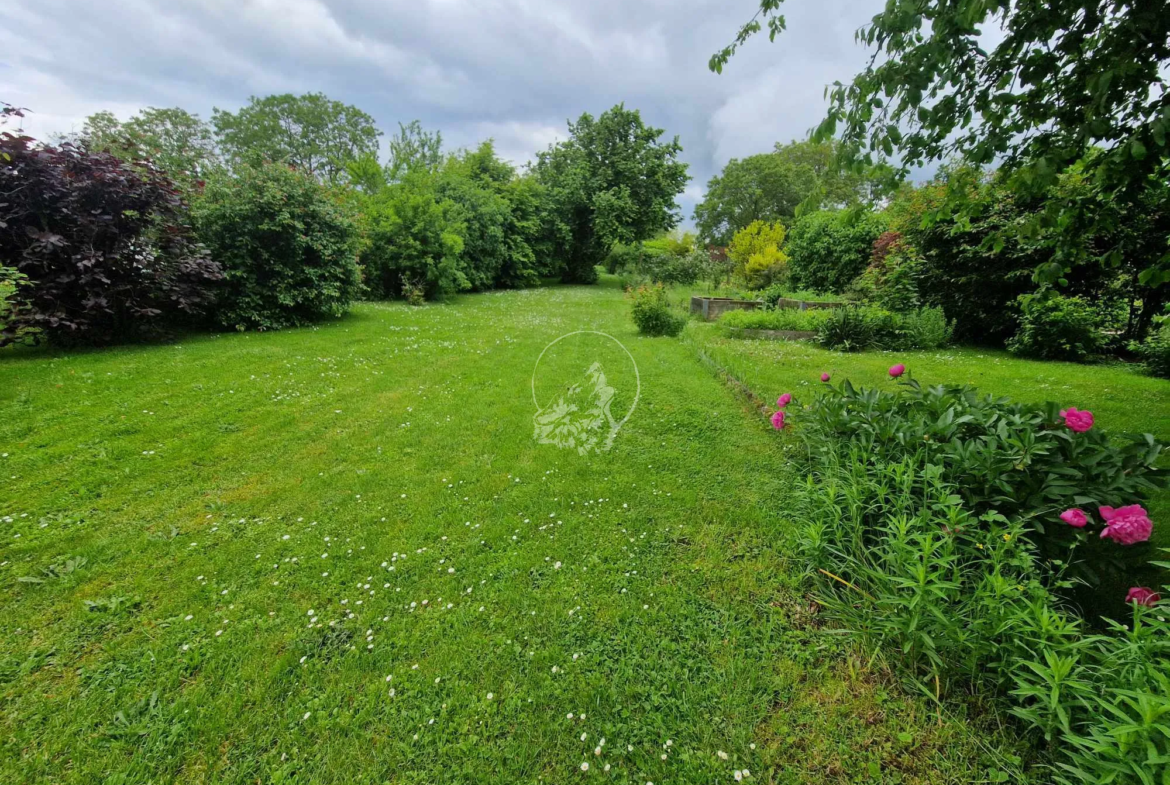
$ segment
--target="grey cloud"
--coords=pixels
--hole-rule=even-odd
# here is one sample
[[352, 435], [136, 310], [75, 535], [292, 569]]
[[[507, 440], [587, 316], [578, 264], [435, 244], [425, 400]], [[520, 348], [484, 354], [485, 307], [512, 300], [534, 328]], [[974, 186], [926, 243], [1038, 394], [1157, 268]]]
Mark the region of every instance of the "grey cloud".
[[882, 7], [884, 0], [789, 0], [785, 7], [789, 30], [771, 46], [763, 35], [746, 46], [719, 76], [707, 71], [707, 60], [755, 10], [755, 0], [211, 0], [125, 0], [97, 3], [86, 0], [0, 0], [0, 98], [33, 109], [25, 128], [38, 136], [75, 129], [87, 113], [106, 107], [125, 117], [142, 107], [179, 105], [208, 118], [213, 106], [235, 110], [254, 94], [319, 91], [367, 110], [389, 134], [399, 121], [418, 119], [459, 147], [493, 136], [502, 155], [520, 164], [565, 132], [565, 121], [586, 111], [596, 114], [618, 102], [640, 109], [647, 121], [679, 137], [694, 180], [679, 202], [687, 217], [707, 180], [731, 158], [768, 150], [774, 142], [802, 138], [823, 114], [825, 84], [850, 78], [866, 61], [866, 52], [853, 42], [853, 32]]

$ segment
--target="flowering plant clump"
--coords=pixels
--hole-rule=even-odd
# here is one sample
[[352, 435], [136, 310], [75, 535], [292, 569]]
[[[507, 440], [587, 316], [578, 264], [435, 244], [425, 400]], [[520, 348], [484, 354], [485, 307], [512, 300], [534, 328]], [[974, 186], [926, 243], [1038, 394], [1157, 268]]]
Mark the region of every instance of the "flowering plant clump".
[[785, 428], [785, 410], [777, 410], [771, 417], [771, 422], [773, 427], [778, 430], [781, 430]]

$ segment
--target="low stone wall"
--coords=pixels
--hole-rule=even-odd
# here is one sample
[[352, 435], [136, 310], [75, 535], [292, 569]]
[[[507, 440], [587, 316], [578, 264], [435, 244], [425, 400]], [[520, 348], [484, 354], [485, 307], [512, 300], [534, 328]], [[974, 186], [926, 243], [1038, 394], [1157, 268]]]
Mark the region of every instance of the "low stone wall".
[[805, 310], [830, 309], [846, 306], [844, 302], [833, 302], [803, 301], [784, 298], [779, 298], [776, 304], [776, 309]]
[[731, 328], [730, 335], [735, 338], [777, 340], [812, 340], [816, 338], [818, 332], [812, 331], [790, 330], [772, 330], [737, 328]]
[[690, 310], [692, 315], [699, 315], [706, 321], [716, 320], [723, 313], [733, 310], [754, 310], [764, 306], [763, 301], [743, 300], [738, 300], [730, 298], [720, 298], [692, 296]]

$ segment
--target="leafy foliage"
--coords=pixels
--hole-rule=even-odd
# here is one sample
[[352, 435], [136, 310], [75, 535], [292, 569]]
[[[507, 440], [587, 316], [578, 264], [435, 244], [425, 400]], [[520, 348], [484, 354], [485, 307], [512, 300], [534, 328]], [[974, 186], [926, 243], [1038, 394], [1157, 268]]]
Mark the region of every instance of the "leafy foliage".
[[632, 317], [640, 333], [650, 336], [677, 336], [686, 324], [686, 317], [674, 312], [665, 288], [660, 285], [641, 286], [632, 292]]
[[1083, 298], [1053, 295], [1029, 297], [1025, 300], [1019, 330], [1007, 344], [1009, 351], [1019, 355], [1054, 360], [1083, 361], [1101, 352], [1105, 345], [1101, 316], [1096, 308]]
[[939, 466], [939, 479], [955, 489], [972, 515], [979, 517], [993, 511], [1011, 518], [1019, 518], [1035, 532], [1031, 535], [1046, 557], [1068, 560], [1072, 547], [1083, 551], [1077, 574], [1096, 583], [1101, 573], [1123, 562], [1144, 562], [1148, 546], [1136, 545], [1122, 549], [1099, 536], [1099, 524], [1079, 529], [1066, 524], [1057, 516], [1070, 507], [1124, 506], [1142, 501], [1151, 490], [1166, 486], [1167, 471], [1156, 466], [1163, 447], [1148, 434], [1137, 439], [1114, 439], [1098, 427], [1079, 434], [1066, 427], [1054, 402], [1039, 407], [1016, 404], [1007, 399], [979, 395], [973, 387], [942, 385], [926, 388], [911, 380], [900, 383], [897, 392], [853, 388], [849, 382], [828, 389], [813, 408], [809, 426], [842, 451], [858, 447], [875, 461], [899, 462], [911, 458], [916, 466]]
[[35, 331], [58, 343], [103, 343], [146, 335], [165, 325], [200, 315], [215, 300], [211, 288], [222, 276], [219, 267], [198, 244], [186, 221], [184, 205], [174, 184], [157, 168], [145, 160], [132, 167], [110, 154], [92, 152], [68, 142], [59, 147], [35, 145], [31, 138], [0, 133], [0, 190], [6, 197], [0, 208], [0, 256], [16, 269], [4, 275], [6, 299], [0, 345], [22, 339]]
[[381, 133], [376, 127], [373, 118], [356, 107], [333, 100], [321, 93], [308, 93], [303, 95], [283, 94], [250, 99], [248, 105], [234, 113], [216, 108], [213, 112], [212, 121], [218, 143], [227, 157], [233, 161], [256, 165], [266, 161], [287, 164], [331, 183], [341, 182], [345, 176], [347, 163], [368, 154], [376, 154]]
[[1164, 322], [1161, 327], [1142, 343], [1133, 345], [1134, 350], [1145, 364], [1147, 369], [1151, 374], [1165, 378], [1170, 378], [1170, 322]]
[[[982, 165], [1001, 160], [1012, 191], [1027, 199], [1042, 195], [1075, 167], [1081, 167], [1098, 194], [1089, 201], [1055, 195], [1023, 225], [1004, 226], [996, 233], [1034, 234], [1039, 226], [1056, 230], [1049, 237], [1057, 253], [1036, 272], [1044, 282], [1057, 282], [1078, 260], [1116, 257], [1121, 239], [1114, 230], [1118, 211], [1096, 209], [1101, 202], [1113, 202], [1127, 210], [1137, 206], [1150, 181], [1166, 181], [1166, 162], [1170, 157], [1170, 95], [1164, 80], [1170, 60], [1170, 18], [1161, 4], [1112, 0], [1090, 3], [1072, 0], [1038, 3], [934, 2], [889, 2], [857, 36], [875, 51], [869, 65], [848, 84], [839, 84], [830, 92], [830, 110], [814, 136], [825, 139], [840, 131], [844, 150], [860, 165], [897, 157], [901, 171], [953, 157]], [[740, 29], [734, 43], [712, 57], [710, 66], [718, 72], [749, 37], [761, 29], [761, 15], [775, 38], [784, 28], [784, 19], [777, 12], [783, 0], [761, 0], [758, 15]], [[1140, 283], [1154, 287], [1170, 279], [1170, 254], [1164, 246], [1140, 273]], [[1082, 232], [1113, 240], [1105, 248], [1091, 249], [1079, 241]], [[984, 31], [1003, 30], [997, 45], [985, 51]], [[949, 207], [963, 211], [965, 202], [954, 193]]]
[[884, 219], [877, 214], [864, 211], [840, 210], [836, 211], [819, 211], [807, 214], [798, 219], [790, 233], [786, 250], [790, 258], [789, 268], [792, 282], [796, 286], [821, 291], [840, 293], [845, 291], [853, 280], [864, 271], [871, 256], [873, 244], [886, 227]]
[[951, 341], [953, 329], [940, 308], [926, 308], [896, 313], [874, 307], [844, 307], [830, 310], [819, 326], [818, 341], [825, 348], [843, 351], [862, 351], [871, 349], [902, 350], [937, 349]]
[[752, 310], [735, 310], [726, 312], [720, 316], [718, 324], [724, 328], [801, 331], [818, 331], [831, 316], [831, 309], [800, 310], [796, 309], [756, 309]]
[[734, 234], [728, 249], [728, 254], [735, 267], [735, 272], [749, 288], [764, 288], [773, 284], [787, 282], [789, 256], [783, 250], [786, 231], [781, 223], [768, 224], [762, 221], [755, 221]]
[[735, 233], [756, 221], [791, 224], [800, 208], [838, 208], [859, 203], [870, 203], [877, 191], [877, 179], [868, 173], [856, 174], [836, 166], [837, 144], [831, 140], [823, 142], [800, 141], [782, 145], [777, 143], [772, 152], [729, 161], [720, 174], [709, 180], [704, 198], [694, 209], [694, 218], [701, 237], [706, 243], [729, 245]]
[[540, 153], [533, 172], [547, 192], [554, 252], [563, 281], [586, 283], [596, 281], [596, 267], [615, 243], [634, 243], [675, 227], [679, 219], [673, 201], [687, 183], [686, 164], [677, 160], [681, 150], [677, 138], [665, 144], [660, 140], [664, 131], [644, 125], [639, 113], [618, 104], [595, 119], [588, 112], [569, 124], [569, 138]]
[[191, 207], [199, 235], [227, 274], [216, 315], [221, 325], [237, 329], [274, 329], [305, 324], [342, 314], [359, 294], [361, 286], [356, 257], [357, 230], [351, 217], [332, 199], [327, 189], [305, 171], [292, 169], [286, 164], [267, 163], [256, 166], [240, 163], [233, 174], [213, 177]]
[[1151, 437], [1124, 447], [1097, 430], [1074, 434], [1054, 422], [1055, 404], [1039, 410], [979, 396], [973, 388], [941, 387], [924, 390], [911, 380], [895, 393], [829, 387], [812, 405], [804, 436], [812, 460], [806, 483], [798, 490], [796, 514], [801, 552], [819, 586], [818, 599], [834, 618], [892, 657], [889, 662], [916, 687], [936, 700], [945, 692], [974, 685], [1006, 703], [1025, 726], [1052, 742], [1059, 759], [1057, 782], [1147, 782], [1168, 768], [1167, 678], [1159, 664], [1170, 652], [1170, 628], [1163, 609], [1131, 605], [1132, 627], [1108, 621], [1106, 634], [1090, 635], [1067, 598], [1072, 585], [1068, 572], [1092, 576], [1103, 563], [1142, 560], [1140, 547], [1103, 543], [1096, 531], [1052, 521], [1057, 510], [1113, 497], [1131, 501], [1165, 480], [1154, 466], [1160, 446]]
[[148, 158], [175, 182], [188, 189], [208, 175], [219, 163], [210, 126], [196, 115], [177, 107], [171, 108], [148, 107], [123, 123], [107, 110], [88, 116], [79, 139], [88, 149], [110, 153], [127, 162]]
[[386, 176], [390, 182], [397, 182], [403, 179], [408, 173], [418, 171], [433, 173], [437, 171], [442, 163], [442, 134], [437, 131], [433, 133], [425, 131], [417, 119], [406, 125], [399, 123], [399, 134], [389, 140], [390, 157], [386, 167]]
[[854, 296], [891, 311], [902, 312], [918, 308], [922, 304], [918, 285], [923, 259], [916, 249], [898, 231], [886, 231], [875, 242], [869, 265], [863, 273], [851, 283], [848, 292]]
[[463, 227], [455, 220], [459, 208], [453, 201], [442, 198], [436, 189], [436, 178], [425, 171], [418, 170], [408, 173], [404, 180], [391, 186], [367, 205], [368, 237], [361, 256], [367, 286], [374, 295], [380, 297], [406, 296], [408, 288], [420, 288], [429, 299], [465, 290], [471, 286], [460, 256], [464, 250]]

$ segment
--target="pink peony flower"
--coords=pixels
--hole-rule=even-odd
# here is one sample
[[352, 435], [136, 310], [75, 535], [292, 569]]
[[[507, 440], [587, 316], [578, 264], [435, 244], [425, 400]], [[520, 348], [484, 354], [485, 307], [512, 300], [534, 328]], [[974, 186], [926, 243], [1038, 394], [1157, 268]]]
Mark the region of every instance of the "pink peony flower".
[[784, 408], [790, 403], [792, 399], [792, 395], [789, 393], [783, 393], [777, 400], [777, 407]]
[[1072, 508], [1061, 513], [1060, 519], [1072, 527], [1081, 528], [1086, 526], [1088, 519], [1084, 511], [1078, 508]]
[[1103, 507], [1099, 508], [1099, 513], [1106, 523], [1106, 527], [1101, 533], [1101, 538], [1110, 539], [1121, 545], [1130, 545], [1146, 541], [1150, 538], [1152, 531], [1152, 524], [1145, 509], [1139, 505], [1129, 505], [1121, 508]]
[[1134, 587], [1129, 589], [1125, 599], [1125, 603], [1136, 603], [1148, 607], [1153, 607], [1161, 598], [1159, 594], [1146, 587]]
[[1064, 418], [1066, 426], [1075, 432], [1082, 433], [1091, 429], [1094, 423], [1094, 418], [1091, 412], [1087, 410], [1079, 410], [1073, 407], [1059, 411], [1060, 416]]
[[825, 372], [826, 373], [822, 373], [820, 378], [822, 382], [829, 382], [831, 377], [829, 373]]
[[906, 370], [906, 368], [904, 364], [899, 363], [889, 368], [888, 374], [892, 377], [897, 378], [904, 374]]
[[774, 428], [778, 430], [785, 428], [785, 413], [782, 409], [774, 413], [771, 418], [771, 422]]

